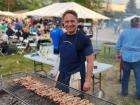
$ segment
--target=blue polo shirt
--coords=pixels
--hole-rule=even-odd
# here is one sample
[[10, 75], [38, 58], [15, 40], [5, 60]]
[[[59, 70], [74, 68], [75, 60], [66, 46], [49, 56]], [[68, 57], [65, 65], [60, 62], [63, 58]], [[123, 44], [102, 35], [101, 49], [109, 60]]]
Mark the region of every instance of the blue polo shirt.
[[122, 54], [122, 59], [127, 62], [135, 62], [140, 61], [140, 29], [138, 28], [130, 28], [125, 30], [124, 30], [119, 37], [115, 47], [116, 53], [121, 52]]
[[54, 47], [54, 49], [58, 49], [59, 45], [60, 37], [61, 37], [63, 33], [62, 29], [61, 29], [57, 27], [55, 28], [54, 29], [50, 31], [50, 36], [52, 40]]
[[72, 74], [77, 72], [81, 70], [85, 70], [85, 64], [86, 56], [91, 55], [93, 53], [93, 49], [91, 41], [86, 35], [79, 31], [77, 31], [76, 34], [72, 35], [69, 35], [66, 33], [63, 34], [60, 41], [60, 63], [59, 68], [60, 72], [65, 72], [69, 74]]

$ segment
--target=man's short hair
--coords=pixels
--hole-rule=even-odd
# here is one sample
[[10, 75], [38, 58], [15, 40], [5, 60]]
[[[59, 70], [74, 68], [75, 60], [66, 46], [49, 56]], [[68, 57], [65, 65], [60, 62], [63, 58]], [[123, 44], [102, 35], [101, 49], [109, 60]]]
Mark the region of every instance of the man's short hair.
[[131, 26], [138, 26], [136, 25], [140, 24], [140, 18], [138, 17], [134, 17], [136, 18], [131, 19]]
[[62, 19], [64, 19], [65, 15], [70, 14], [74, 15], [77, 19], [78, 17], [77, 13], [73, 10], [68, 10], [64, 12], [62, 16]]

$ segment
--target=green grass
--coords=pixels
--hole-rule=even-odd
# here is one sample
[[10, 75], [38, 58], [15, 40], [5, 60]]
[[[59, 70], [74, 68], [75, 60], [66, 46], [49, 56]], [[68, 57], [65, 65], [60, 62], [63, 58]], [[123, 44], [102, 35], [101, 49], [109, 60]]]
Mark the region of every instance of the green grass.
[[102, 51], [97, 55], [97, 59], [99, 62], [103, 62], [108, 63], [113, 65], [113, 70], [107, 71], [109, 72], [105, 72], [103, 73], [102, 84], [102, 89], [104, 90], [105, 94], [105, 99], [112, 101], [112, 102], [117, 104], [118, 105], [140, 105], [140, 101], [135, 98], [135, 81], [133, 71], [131, 71], [131, 74], [129, 84], [129, 95], [127, 97], [123, 97], [119, 95], [119, 94], [121, 90], [121, 85], [119, 81], [119, 63], [115, 58], [115, 54], [114, 49], [111, 49], [111, 54], [110, 56], [106, 55], [104, 55], [103, 49], [102, 47]]
[[[6, 74], [14, 72], [33, 72], [33, 68], [34, 70], [33, 65], [33, 61], [25, 58], [24, 59], [23, 55], [8, 55], [4, 56], [0, 56], [0, 64], [4, 66], [0, 69], [0, 74]], [[44, 70], [47, 71], [49, 70], [51, 66], [47, 65], [44, 65]]]
[[[113, 48], [111, 51], [111, 56], [105, 55], [104, 56], [103, 47], [101, 51], [97, 56], [97, 60], [100, 62], [112, 64], [114, 66], [112, 70], [102, 73], [102, 89], [103, 89], [105, 93], [105, 97], [103, 97], [107, 100], [112, 101], [112, 102], [117, 104], [118, 105], [140, 105], [140, 101], [139, 101], [133, 97], [135, 97], [135, 82], [133, 73], [131, 73], [131, 76], [129, 84], [129, 95], [126, 97], [122, 97], [118, 95], [120, 92], [121, 88], [121, 84], [118, 82], [119, 78], [119, 64], [115, 58], [115, 54]], [[27, 59], [22, 56], [24, 55], [8, 55], [4, 56], [0, 56], [0, 64], [4, 65], [2, 66], [4, 67], [0, 69], [0, 74], [5, 74], [13, 72], [32, 72], [33, 70], [33, 61]], [[46, 71], [50, 71], [49, 70], [51, 67], [52, 66], [45, 65], [44, 67]]]

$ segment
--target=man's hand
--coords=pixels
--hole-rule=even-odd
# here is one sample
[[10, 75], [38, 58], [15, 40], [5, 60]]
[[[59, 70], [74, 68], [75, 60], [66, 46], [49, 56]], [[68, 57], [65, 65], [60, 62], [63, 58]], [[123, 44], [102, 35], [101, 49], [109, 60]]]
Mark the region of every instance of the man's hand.
[[116, 54], [116, 58], [119, 62], [121, 59], [121, 54], [119, 53]]
[[90, 85], [91, 87], [90, 81], [85, 81], [83, 87], [83, 91], [86, 92], [90, 90]]

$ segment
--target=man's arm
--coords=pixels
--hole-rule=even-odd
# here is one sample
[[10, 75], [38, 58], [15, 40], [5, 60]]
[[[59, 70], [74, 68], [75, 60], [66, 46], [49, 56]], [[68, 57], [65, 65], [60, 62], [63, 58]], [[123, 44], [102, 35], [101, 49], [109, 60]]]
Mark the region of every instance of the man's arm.
[[91, 82], [93, 70], [93, 64], [94, 58], [93, 54], [86, 56], [87, 66], [86, 71], [87, 69], [85, 81], [84, 83], [83, 90], [86, 91], [90, 90], [91, 83], [90, 85]]
[[121, 56], [121, 51], [120, 53], [122, 46], [122, 41], [123, 35], [122, 33], [119, 37], [115, 46], [116, 58], [118, 60], [120, 60]]

